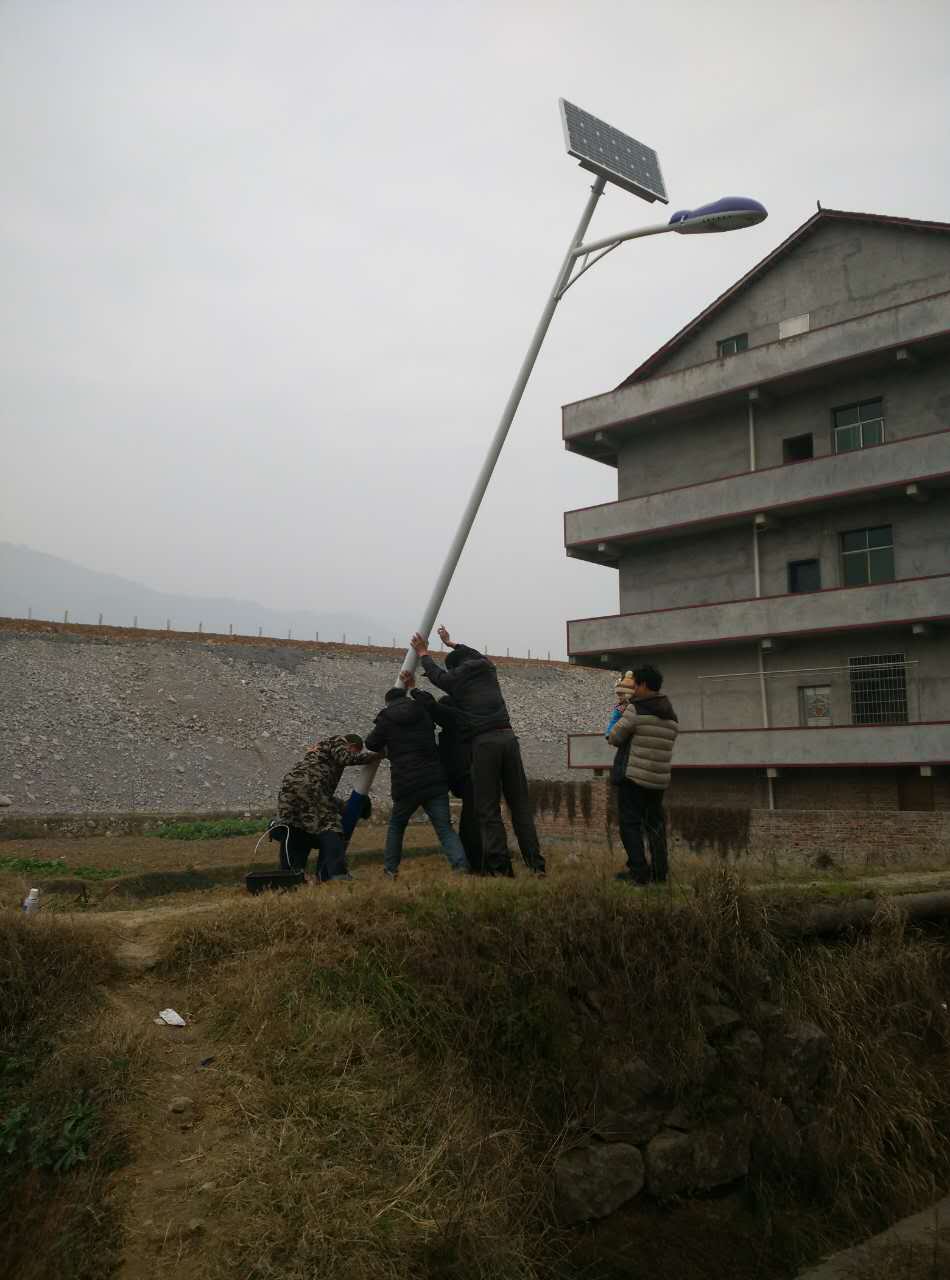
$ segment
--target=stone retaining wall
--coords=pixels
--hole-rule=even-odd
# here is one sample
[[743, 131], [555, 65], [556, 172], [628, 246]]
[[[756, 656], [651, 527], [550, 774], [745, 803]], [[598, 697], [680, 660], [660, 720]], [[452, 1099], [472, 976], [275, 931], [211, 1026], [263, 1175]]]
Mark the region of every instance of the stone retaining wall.
[[[680, 806], [672, 805], [667, 809], [671, 855], [688, 854], [751, 862], [772, 870], [840, 865], [898, 866], [923, 861], [934, 867], [950, 866], [950, 811], [848, 810], [769, 810], [739, 806], [735, 808]], [[610, 842], [620, 849], [614, 792], [605, 778], [584, 782], [531, 783], [540, 834], [571, 842], [575, 847]]]

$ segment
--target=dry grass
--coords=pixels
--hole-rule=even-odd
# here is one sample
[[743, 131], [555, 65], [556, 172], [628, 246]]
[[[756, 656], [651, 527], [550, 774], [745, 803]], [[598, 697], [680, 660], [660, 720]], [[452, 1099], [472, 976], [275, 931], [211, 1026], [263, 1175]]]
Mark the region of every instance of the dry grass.
[[[761, 1089], [723, 1082], [765, 1127], [750, 1188], [762, 1239], [748, 1245], [765, 1275], [857, 1238], [926, 1203], [950, 1176], [950, 1155], [940, 1137], [950, 1119], [950, 1065], [947, 1017], [940, 1009], [950, 975], [946, 945], [883, 920], [868, 940], [834, 946], [790, 946], [772, 935], [767, 904], [743, 893], [729, 874], [706, 877], [674, 898], [667, 893], [634, 894], [564, 871], [559, 892], [551, 884], [479, 882], [381, 885], [370, 899], [355, 886], [336, 892], [239, 905], [181, 928], [165, 963], [215, 1002], [220, 1036], [247, 1047], [249, 1064], [263, 1082], [249, 1118], [254, 1180], [242, 1172], [240, 1256], [249, 1274], [292, 1280], [305, 1275], [511, 1277], [551, 1275], [567, 1241], [549, 1226], [545, 1169], [568, 1126], [584, 1126], [600, 1085], [635, 1051], [660, 1068], [674, 1096], [690, 1097], [701, 1072], [704, 1041], [697, 1008], [715, 982], [754, 1027], [763, 995], [825, 1028], [834, 1045], [833, 1076], [814, 1123], [792, 1119], [805, 1154], [790, 1160], [787, 1131], [768, 1129], [776, 1105]], [[298, 1216], [274, 1205], [296, 1180], [302, 1186], [313, 1247], [300, 1244]], [[335, 1185], [344, 1188], [335, 1212], [327, 1213]], [[281, 1133], [277, 1149], [260, 1135]], [[318, 1269], [331, 1256], [338, 1271]]]
[[[825, 946], [788, 944], [771, 928], [770, 904], [725, 872], [681, 880], [673, 891], [631, 892], [611, 881], [612, 864], [559, 863], [545, 882], [460, 880], [437, 857], [408, 864], [396, 885], [369, 870], [355, 883], [238, 901], [173, 923], [158, 981], [172, 982], [212, 1036], [228, 1070], [217, 1106], [232, 1137], [210, 1152], [208, 1230], [196, 1277], [265, 1280], [558, 1280], [636, 1276], [639, 1261], [609, 1262], [553, 1226], [548, 1199], [550, 1165], [566, 1133], [584, 1129], [601, 1086], [634, 1054], [646, 1056], [668, 1081], [670, 1097], [696, 1101], [706, 1045], [698, 1012], [712, 985], [766, 1038], [759, 1003], [764, 996], [821, 1025], [833, 1041], [833, 1069], [813, 1115], [783, 1116], [765, 1087], [722, 1078], [720, 1089], [762, 1121], [744, 1214], [719, 1231], [715, 1212], [703, 1217], [703, 1249], [672, 1251], [664, 1268], [681, 1280], [726, 1275], [777, 1277], [925, 1205], [950, 1178], [950, 1025], [944, 1005], [950, 985], [947, 938], [904, 929], [885, 912], [869, 937]], [[43, 920], [13, 922], [10, 979], [22, 974], [26, 989], [12, 1007], [20, 1030], [33, 1024], [54, 971], [63, 991], [49, 1005], [49, 1031], [77, 1079], [98, 1078], [103, 1114], [128, 1097], [130, 1068], [110, 1066], [110, 1058], [137, 1063], [138, 1037], [129, 1026], [99, 1047], [70, 1020], [69, 1007], [111, 977], [110, 962], [92, 930], [71, 933]], [[654, 1223], [645, 1206], [629, 1216], [630, 1230], [658, 1242], [697, 1225], [695, 1207], [668, 1207]], [[176, 1260], [157, 1258], [154, 1274], [175, 1274]], [[644, 1245], [653, 1275], [664, 1260]]]
[[816, 1211], [809, 1227], [817, 1233], [842, 1230], [866, 1235], [883, 1229], [894, 1219], [934, 1201], [950, 1178], [950, 1151], [945, 1138], [950, 1129], [950, 1019], [946, 1005], [950, 984], [950, 953], [945, 932], [924, 933], [904, 926], [894, 909], [883, 905], [875, 927], [868, 935], [830, 945], [808, 945], [789, 951], [785, 987], [787, 1004], [820, 1025], [831, 1038], [833, 1050], [831, 1076], [826, 1090], [833, 1103], [808, 1135], [793, 1178], [798, 1199]]
[[113, 1170], [125, 1160], [125, 1142], [114, 1109], [128, 1094], [141, 1056], [140, 1033], [102, 1005], [103, 985], [115, 978], [116, 965], [102, 935], [59, 920], [11, 918], [0, 919], [0, 1122], [4, 1139], [0, 1147], [0, 1274], [24, 1280], [97, 1280], [110, 1273], [118, 1255], [120, 1224], [106, 1193]]

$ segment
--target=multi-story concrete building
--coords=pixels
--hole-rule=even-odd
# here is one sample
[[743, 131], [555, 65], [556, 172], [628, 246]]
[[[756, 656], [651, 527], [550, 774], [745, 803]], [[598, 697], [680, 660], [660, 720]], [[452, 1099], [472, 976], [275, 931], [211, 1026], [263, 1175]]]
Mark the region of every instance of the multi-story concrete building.
[[[950, 224], [822, 209], [609, 393], [564, 406], [565, 448], [618, 468], [617, 501], [565, 513], [567, 555], [609, 567], [619, 575], [619, 613], [568, 622], [568, 652], [573, 662], [605, 668], [605, 704], [612, 690], [608, 673], [649, 660], [660, 666], [682, 724], [671, 800], [683, 803], [805, 808], [950, 808], [950, 304]], [[604, 767], [612, 754], [594, 723], [591, 734], [570, 740], [571, 763], [579, 768]]]

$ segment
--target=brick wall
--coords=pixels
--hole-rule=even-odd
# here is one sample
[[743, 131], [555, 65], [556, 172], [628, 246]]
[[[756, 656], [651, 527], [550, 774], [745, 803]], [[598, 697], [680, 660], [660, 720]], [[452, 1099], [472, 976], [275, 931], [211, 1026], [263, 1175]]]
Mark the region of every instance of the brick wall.
[[[667, 808], [671, 855], [686, 854], [748, 861], [773, 869], [808, 868], [829, 858], [837, 865], [886, 867], [919, 862], [935, 868], [950, 866], [950, 808], [946, 805], [947, 781], [941, 776], [934, 779], [934, 811], [915, 811], [881, 807], [882, 799], [897, 793], [882, 786], [876, 793], [873, 779], [863, 794], [874, 797], [877, 804], [819, 809], [769, 809], [746, 804], [722, 805], [722, 792], [717, 792], [718, 805], [684, 804], [684, 792], [691, 799], [704, 795], [700, 786], [691, 790], [677, 784], [668, 791]], [[613, 790], [606, 779], [595, 779], [587, 783], [531, 784], [540, 836], [579, 845], [605, 843], [609, 829], [614, 847], [620, 849]]]

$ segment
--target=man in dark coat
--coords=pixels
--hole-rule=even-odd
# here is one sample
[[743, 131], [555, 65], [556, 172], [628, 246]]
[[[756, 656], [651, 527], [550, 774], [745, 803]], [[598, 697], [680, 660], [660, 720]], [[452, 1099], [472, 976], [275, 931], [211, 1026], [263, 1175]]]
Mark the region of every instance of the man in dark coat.
[[401, 673], [404, 686], [391, 689], [386, 693], [386, 705], [376, 717], [375, 726], [366, 739], [367, 750], [386, 753], [390, 762], [392, 809], [384, 852], [384, 873], [395, 880], [400, 865], [405, 827], [420, 805], [427, 814], [453, 871], [466, 872], [468, 867], [463, 846], [451, 823], [448, 782], [436, 741], [434, 724], [441, 721], [443, 714], [432, 695], [413, 689], [411, 696], [407, 696], [406, 687], [412, 688], [414, 680], [410, 673]]
[[533, 873], [544, 876], [545, 868], [532, 813], [518, 739], [514, 734], [494, 664], [474, 649], [452, 642], [446, 627], [440, 627], [437, 634], [450, 651], [444, 669], [431, 658], [426, 639], [416, 632], [411, 641], [427, 678], [451, 696], [464, 717], [464, 734], [471, 751], [474, 796], [481, 830], [484, 870], [491, 875], [513, 876], [506, 832], [501, 813], [501, 798], [504, 794], [524, 862]]
[[465, 717], [447, 693], [437, 701], [443, 715], [438, 741], [439, 752], [447, 777], [451, 794], [461, 801], [458, 830], [472, 874], [484, 874], [481, 832], [475, 800], [471, 769], [471, 750], [465, 736]]

